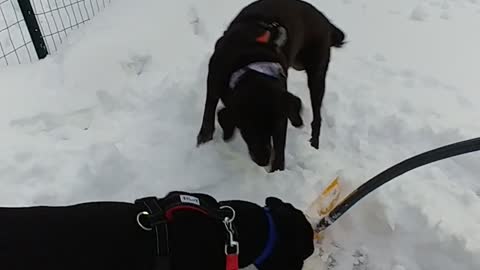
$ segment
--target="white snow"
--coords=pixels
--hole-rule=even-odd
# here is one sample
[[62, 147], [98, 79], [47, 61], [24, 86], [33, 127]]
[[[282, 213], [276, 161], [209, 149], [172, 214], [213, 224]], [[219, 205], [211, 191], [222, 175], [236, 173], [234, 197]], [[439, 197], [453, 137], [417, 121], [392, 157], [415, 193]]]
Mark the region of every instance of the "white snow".
[[[224, 1], [218, 0], [198, 1], [115, 0], [91, 21], [71, 33], [55, 54], [40, 62], [2, 67], [0, 75], [0, 206], [61, 205], [93, 200], [113, 200], [132, 201], [141, 196], [154, 195], [161, 196], [173, 189], [210, 193], [219, 199], [246, 199], [262, 204], [266, 196], [278, 196], [304, 209], [336, 175], [340, 173], [344, 195], [389, 166], [423, 151], [480, 135], [480, 99], [478, 74], [480, 39], [475, 29], [480, 23], [480, 2], [467, 0], [439, 0], [421, 1], [423, 21], [411, 20], [412, 11], [421, 4], [415, 0], [310, 1], [347, 34], [347, 45], [342, 49], [334, 49], [327, 82], [320, 150], [311, 149], [309, 142], [311, 114], [305, 74], [293, 71], [289, 83], [290, 90], [301, 97], [305, 106], [303, 130], [289, 127], [286, 154], [286, 171], [270, 174], [253, 164], [239, 136], [230, 144], [223, 143], [218, 125], [213, 141], [199, 148], [194, 147], [205, 98], [206, 67], [216, 39], [236, 13], [251, 0]], [[304, 269], [362, 270], [480, 269], [480, 165], [478, 152], [433, 164], [402, 176], [366, 197], [326, 231], [325, 238]]]

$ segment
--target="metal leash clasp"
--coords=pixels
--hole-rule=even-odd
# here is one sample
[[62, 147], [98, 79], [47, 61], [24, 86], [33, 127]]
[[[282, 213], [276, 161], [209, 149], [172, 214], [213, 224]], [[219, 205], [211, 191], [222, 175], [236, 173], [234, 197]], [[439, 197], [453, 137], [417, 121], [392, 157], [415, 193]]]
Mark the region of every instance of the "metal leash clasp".
[[[223, 219], [223, 222], [228, 235], [228, 239], [226, 244], [225, 245], [225, 254], [228, 255], [234, 254], [237, 255], [239, 254], [239, 243], [235, 238], [235, 232], [233, 228], [233, 222], [235, 218], [235, 211], [232, 207], [228, 206], [223, 206], [219, 208], [222, 209], [226, 208], [228, 209], [232, 212], [232, 216], [229, 218], [228, 216]], [[231, 248], [235, 249], [233, 253], [229, 252], [229, 248]]]
[[[219, 209], [223, 209], [227, 208], [233, 213], [230, 219], [227, 214], [223, 220], [227, 234], [228, 239], [225, 244], [226, 264], [225, 270], [239, 270], [239, 242], [235, 238], [235, 232], [233, 226], [233, 222], [235, 218], [235, 211], [232, 207], [228, 206], [223, 206]], [[232, 249], [233, 247], [233, 252], [228, 249]]]

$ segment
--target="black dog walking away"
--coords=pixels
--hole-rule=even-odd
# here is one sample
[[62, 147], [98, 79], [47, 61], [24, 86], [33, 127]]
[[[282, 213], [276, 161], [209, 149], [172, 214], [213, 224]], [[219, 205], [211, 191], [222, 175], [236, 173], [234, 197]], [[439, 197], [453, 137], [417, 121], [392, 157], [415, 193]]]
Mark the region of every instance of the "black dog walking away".
[[310, 144], [318, 150], [321, 122], [320, 109], [325, 91], [325, 81], [329, 63], [331, 47], [342, 47], [345, 37], [344, 33], [330, 22], [323, 14], [310, 4], [299, 0], [260, 0], [252, 3], [240, 11], [215, 45], [215, 49], [209, 63], [206, 98], [201, 127], [197, 137], [197, 146], [213, 139], [216, 109], [219, 99], [226, 106], [218, 112], [218, 121], [223, 130], [223, 139], [227, 141], [231, 139], [237, 127], [246, 143], [252, 160], [260, 166], [268, 165], [272, 156], [271, 171], [284, 169], [284, 153], [288, 120], [296, 127], [301, 127], [303, 123], [301, 116], [302, 103], [300, 99], [287, 91], [287, 81], [288, 69], [292, 67], [297, 70], [303, 70], [307, 73], [313, 116]]

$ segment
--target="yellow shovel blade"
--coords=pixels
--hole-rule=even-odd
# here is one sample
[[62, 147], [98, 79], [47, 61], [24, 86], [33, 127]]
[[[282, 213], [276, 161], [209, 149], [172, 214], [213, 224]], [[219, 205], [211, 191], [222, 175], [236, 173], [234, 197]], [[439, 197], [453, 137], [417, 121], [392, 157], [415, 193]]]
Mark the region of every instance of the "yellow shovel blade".
[[340, 192], [339, 177], [336, 177], [322, 192], [317, 200], [316, 206], [317, 212], [319, 216], [324, 216], [328, 214], [336, 205], [338, 201], [340, 196]]
[[[337, 204], [340, 197], [340, 190], [339, 177], [337, 176], [319, 195], [313, 202], [310, 207], [320, 218], [324, 216], [329, 214]], [[319, 233], [314, 233], [314, 240], [318, 242], [322, 240], [323, 236]]]

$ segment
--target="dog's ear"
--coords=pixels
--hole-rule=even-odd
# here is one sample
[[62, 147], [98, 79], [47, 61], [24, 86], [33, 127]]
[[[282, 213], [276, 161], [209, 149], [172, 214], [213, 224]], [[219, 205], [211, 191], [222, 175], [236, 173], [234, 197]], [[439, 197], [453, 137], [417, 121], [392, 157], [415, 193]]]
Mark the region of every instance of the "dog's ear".
[[287, 110], [287, 116], [293, 126], [298, 128], [303, 126], [303, 121], [301, 115], [302, 108], [302, 104], [301, 99], [291, 93], [287, 92], [285, 92], [283, 96], [283, 101]]
[[265, 201], [265, 206], [271, 209], [274, 209], [279, 207], [283, 205], [285, 203], [282, 200], [276, 197], [267, 197]]
[[223, 108], [219, 110], [218, 115], [218, 119], [219, 123], [223, 130], [223, 141], [227, 141], [231, 140], [234, 134], [235, 127], [235, 123], [233, 115], [231, 111], [232, 110], [230, 110], [226, 108]]

